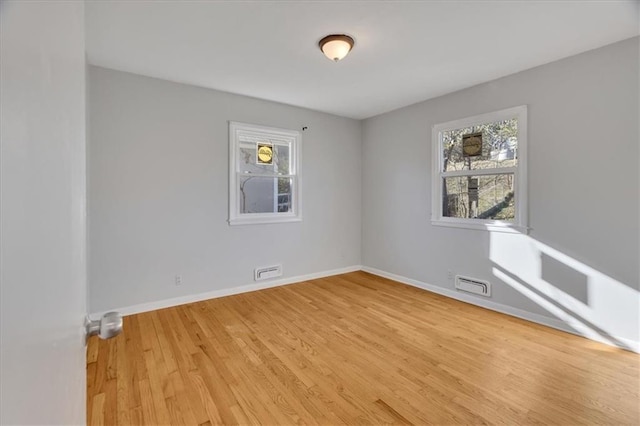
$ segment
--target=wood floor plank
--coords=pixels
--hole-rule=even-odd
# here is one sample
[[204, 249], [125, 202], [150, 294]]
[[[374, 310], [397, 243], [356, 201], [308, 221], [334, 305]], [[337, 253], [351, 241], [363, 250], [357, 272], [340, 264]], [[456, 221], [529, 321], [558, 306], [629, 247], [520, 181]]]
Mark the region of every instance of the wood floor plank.
[[165, 387], [164, 383], [168, 378], [166, 371], [162, 363], [157, 361], [153, 351], [145, 351], [144, 355], [145, 361], [149, 375], [149, 379], [142, 381], [149, 387], [148, 394], [146, 391], [147, 398], [150, 392], [152, 401], [150, 402], [154, 408], [156, 420], [159, 424], [170, 424], [170, 416], [165, 401], [167, 397], [164, 391]]
[[130, 414], [129, 412], [130, 402], [129, 371], [129, 361], [126, 355], [126, 339], [116, 339], [116, 382], [117, 390], [116, 388], [117, 424], [131, 424]]
[[283, 425], [288, 424], [599, 424], [636, 425], [640, 423], [640, 356], [603, 345], [579, 337], [454, 300], [362, 272], [357, 272], [201, 302], [125, 317], [123, 334], [107, 342], [91, 337], [87, 354], [87, 418], [89, 424], [186, 424], [190, 425], [245, 424]]
[[105, 399], [105, 393], [100, 393], [92, 396], [90, 398], [92, 401], [92, 409], [88, 418], [88, 423], [95, 425], [104, 425], [105, 423], [104, 417], [105, 413], [104, 405]]

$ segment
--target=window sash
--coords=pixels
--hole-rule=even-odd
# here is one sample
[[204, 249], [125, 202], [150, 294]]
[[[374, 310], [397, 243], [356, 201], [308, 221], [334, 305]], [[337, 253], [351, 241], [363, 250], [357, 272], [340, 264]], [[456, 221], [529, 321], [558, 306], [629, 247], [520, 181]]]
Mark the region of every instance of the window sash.
[[297, 174], [272, 174], [256, 173], [252, 173], [236, 172], [236, 174], [239, 178], [244, 177], [253, 177], [274, 178], [296, 178]]
[[[485, 174], [482, 176], [503, 176], [510, 175], [513, 180], [512, 189], [513, 187], [514, 215], [513, 220], [484, 219], [475, 217], [471, 217], [467, 218], [463, 217], [449, 216], [444, 216], [444, 205], [448, 200], [445, 199], [444, 190], [441, 194], [441, 209], [442, 219], [448, 219], [468, 221], [473, 221], [473, 223], [479, 222], [496, 224], [503, 223], [510, 226], [516, 224], [518, 216], [518, 178], [516, 173], [495, 173], [491, 174]], [[446, 178], [452, 178], [450, 177], [442, 177], [440, 180], [442, 186], [446, 185]], [[477, 189], [479, 197], [482, 190], [479, 186]], [[453, 178], [458, 177], [470, 177], [468, 176], [453, 176]], [[480, 200], [478, 197], [478, 207], [480, 204]], [[446, 195], [453, 195], [451, 192]]]
[[[241, 145], [244, 143], [250, 143], [252, 147], [259, 143], [268, 143], [275, 147], [279, 146], [281, 147], [286, 146], [289, 150], [289, 154], [294, 154], [293, 158], [289, 158], [289, 166], [290, 174], [297, 174], [297, 169], [298, 165], [295, 156], [295, 140], [291, 138], [287, 140], [261, 137], [263, 138], [255, 138], [255, 140], [245, 140], [245, 136], [241, 136], [235, 143], [236, 157], [235, 165], [234, 165], [236, 173], [242, 173], [243, 163], [239, 154], [239, 150], [246, 148]], [[278, 176], [277, 165], [275, 161], [271, 166], [267, 165], [259, 165], [260, 167], [265, 169], [264, 173], [274, 176]], [[270, 168], [273, 170], [266, 170]]]
[[507, 168], [494, 168], [471, 170], [461, 170], [446, 172], [440, 172], [441, 178], [450, 177], [478, 176], [492, 175], [509, 174], [517, 174], [518, 167], [509, 167]]
[[[260, 176], [253, 174], [237, 174], [241, 177], [264, 177], [272, 179], [286, 178], [291, 179], [290, 203], [290, 210], [287, 212], [272, 212], [250, 213], [241, 212], [241, 197], [236, 197], [236, 206], [237, 218], [252, 218], [273, 217], [273, 218], [290, 216], [294, 217], [298, 215], [298, 206], [296, 194], [298, 194], [298, 178], [294, 175], [281, 176], [267, 175]], [[240, 192], [241, 179], [237, 179], [236, 184], [236, 193]], [[274, 197], [278, 197], [279, 193], [274, 193]]]

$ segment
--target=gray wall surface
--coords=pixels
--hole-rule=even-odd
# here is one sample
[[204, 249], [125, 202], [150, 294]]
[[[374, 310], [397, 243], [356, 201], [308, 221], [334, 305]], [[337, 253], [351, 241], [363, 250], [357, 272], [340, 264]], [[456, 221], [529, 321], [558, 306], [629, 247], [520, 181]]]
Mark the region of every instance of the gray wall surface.
[[[638, 240], [639, 154], [638, 106], [639, 42], [634, 38], [365, 120], [363, 127], [363, 265], [452, 290], [455, 284], [447, 276], [447, 271], [488, 280], [494, 285], [492, 301], [534, 313], [561, 319], [580, 332], [638, 341], [639, 244]], [[431, 128], [435, 124], [520, 105], [528, 105], [529, 236], [431, 226], [431, 202]]]
[[[285, 278], [361, 264], [361, 122], [304, 109], [96, 67], [89, 67], [89, 145], [88, 149], [89, 221], [89, 295], [90, 313], [251, 284], [255, 267], [282, 263]], [[295, 223], [228, 226], [228, 120], [299, 130], [305, 125], [309, 129], [302, 133], [302, 183], [303, 221]], [[175, 286], [175, 275], [182, 275], [183, 285]]]

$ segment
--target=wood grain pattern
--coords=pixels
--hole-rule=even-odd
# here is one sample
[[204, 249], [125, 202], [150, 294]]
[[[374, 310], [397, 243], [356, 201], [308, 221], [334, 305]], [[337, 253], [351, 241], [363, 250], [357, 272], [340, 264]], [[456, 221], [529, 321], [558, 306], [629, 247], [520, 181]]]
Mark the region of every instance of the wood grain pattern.
[[90, 338], [87, 359], [88, 424], [174, 424], [197, 425], [232, 424], [510, 424], [639, 424], [639, 356], [585, 339], [457, 301], [362, 272], [358, 272], [201, 302], [125, 317], [124, 334], [107, 341]]

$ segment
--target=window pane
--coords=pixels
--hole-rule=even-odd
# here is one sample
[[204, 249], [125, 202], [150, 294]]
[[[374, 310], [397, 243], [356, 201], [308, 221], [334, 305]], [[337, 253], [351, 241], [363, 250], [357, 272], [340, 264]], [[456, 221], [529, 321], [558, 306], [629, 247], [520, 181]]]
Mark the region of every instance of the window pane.
[[276, 164], [276, 167], [278, 174], [285, 175], [292, 174], [293, 172], [291, 165], [290, 151], [290, 147], [291, 146], [287, 145], [278, 144], [274, 146], [274, 160]]
[[241, 175], [239, 180], [240, 214], [289, 212], [292, 211], [292, 178], [278, 178], [262, 177]]
[[[442, 132], [443, 166], [444, 171], [487, 169], [501, 167], [517, 167], [517, 150], [518, 146], [517, 135], [517, 118], [494, 122], [481, 125]], [[478, 148], [477, 155], [465, 155], [463, 148], [463, 136], [472, 133], [482, 133], [482, 143], [476, 145]]]
[[257, 146], [258, 142], [252, 141], [241, 141], [239, 144], [238, 169], [241, 173], [266, 174], [291, 174], [290, 143], [275, 142], [268, 141], [261, 142], [272, 146], [272, 164], [259, 164], [257, 154]]
[[510, 221], [515, 221], [514, 182], [514, 174], [503, 174], [499, 175], [470, 176], [443, 178], [443, 217], [486, 219]]

